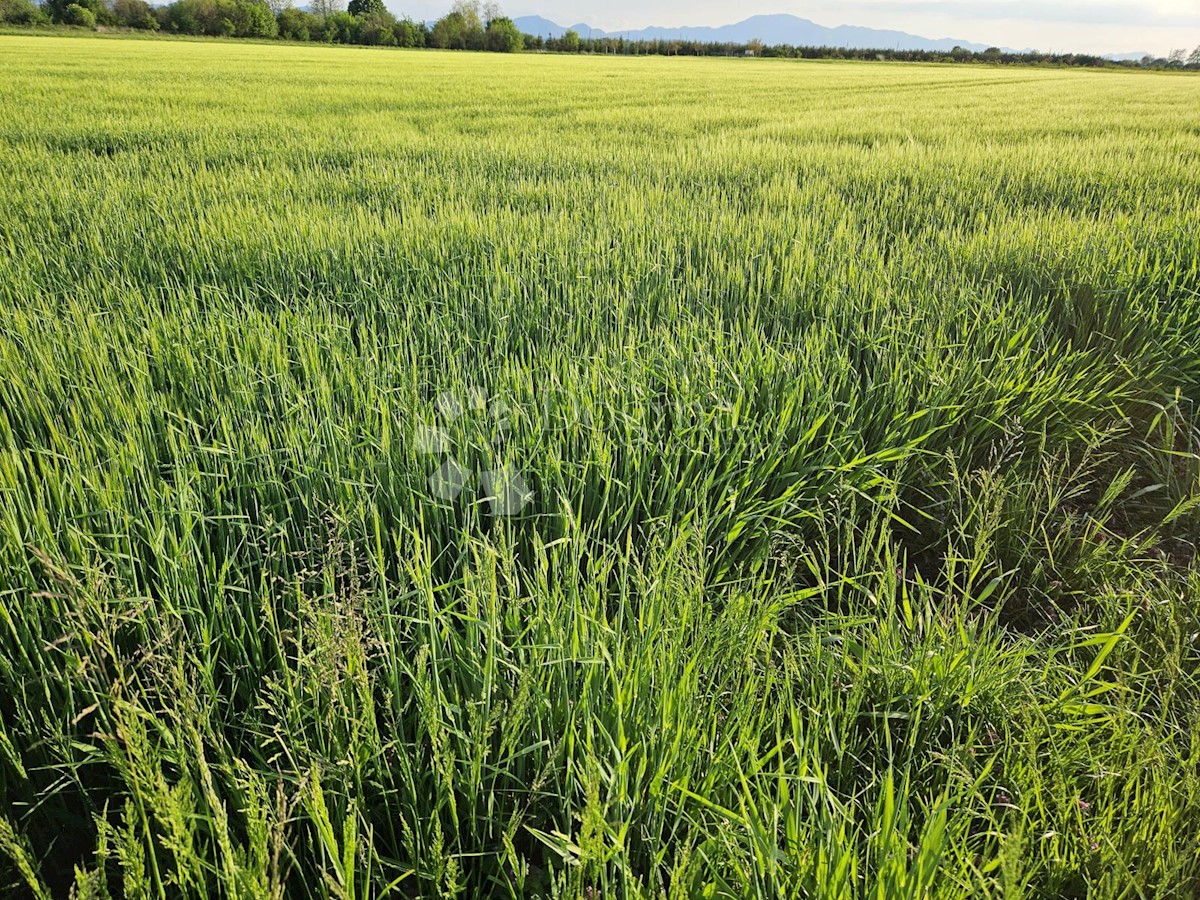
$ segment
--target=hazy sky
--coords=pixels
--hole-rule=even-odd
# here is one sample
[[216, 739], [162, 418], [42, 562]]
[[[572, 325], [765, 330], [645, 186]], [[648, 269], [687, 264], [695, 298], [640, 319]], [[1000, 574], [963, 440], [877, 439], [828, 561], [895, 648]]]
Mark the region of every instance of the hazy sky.
[[[949, 37], [1022, 49], [1102, 52], [1150, 51], [1161, 55], [1176, 47], [1195, 48], [1200, 42], [1200, 0], [1046, 0], [853, 0], [827, 4], [814, 0], [500, 0], [505, 12], [512, 16], [538, 14], [564, 25], [583, 22], [609, 31], [653, 25], [723, 25], [757, 14], [791, 13], [830, 27], [844, 24], [901, 30], [931, 38]], [[435, 18], [446, 10], [453, 0], [387, 0], [390, 7], [420, 18]]]

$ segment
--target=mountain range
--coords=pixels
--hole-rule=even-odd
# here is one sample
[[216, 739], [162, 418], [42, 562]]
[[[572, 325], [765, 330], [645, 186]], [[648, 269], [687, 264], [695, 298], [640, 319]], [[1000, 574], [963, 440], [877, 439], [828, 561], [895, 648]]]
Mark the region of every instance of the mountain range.
[[585, 38], [622, 37], [628, 40], [678, 40], [743, 44], [755, 38], [767, 44], [789, 44], [795, 46], [823, 46], [853, 49], [883, 49], [948, 51], [957, 46], [974, 51], [985, 51], [989, 45], [951, 38], [932, 39], [899, 31], [845, 25], [828, 27], [788, 14], [771, 15], [757, 15], [732, 24], [714, 27], [700, 26], [662, 27], [658, 26], [615, 32], [609, 32], [583, 24], [564, 27], [541, 16], [522, 16], [514, 19], [516, 26], [524, 33], [554, 38], [561, 37], [569, 28]]

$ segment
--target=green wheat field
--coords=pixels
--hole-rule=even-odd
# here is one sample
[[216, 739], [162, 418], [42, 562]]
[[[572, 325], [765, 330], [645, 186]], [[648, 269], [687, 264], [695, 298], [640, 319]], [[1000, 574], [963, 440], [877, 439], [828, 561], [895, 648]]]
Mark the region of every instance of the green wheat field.
[[736, 898], [1197, 897], [1200, 883], [1200, 78], [1182, 74], [868, 63], [485, 55], [220, 42], [0, 36], [0, 890], [33, 898]]

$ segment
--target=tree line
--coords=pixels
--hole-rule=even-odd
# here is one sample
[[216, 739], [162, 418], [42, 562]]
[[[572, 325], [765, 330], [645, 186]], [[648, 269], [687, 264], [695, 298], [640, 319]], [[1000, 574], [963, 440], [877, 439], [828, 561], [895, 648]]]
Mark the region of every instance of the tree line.
[[423, 47], [514, 52], [524, 48], [524, 36], [494, 3], [483, 4], [477, 0], [458, 0], [450, 12], [431, 27], [425, 23], [395, 16], [378, 0], [313, 0], [307, 8], [298, 8], [289, 0], [178, 0], [154, 7], [145, 0], [43, 0], [38, 6], [31, 0], [0, 0], [0, 23], [24, 25], [68, 25], [92, 29], [103, 28], [142, 30], [184, 35], [265, 38], [383, 46]]
[[845, 48], [768, 44], [754, 39], [745, 43], [681, 40], [631, 40], [618, 36], [587, 38], [570, 29], [560, 36], [524, 35], [493, 1], [457, 0], [449, 12], [431, 25], [391, 14], [381, 0], [314, 0], [305, 8], [297, 8], [291, 0], [178, 0], [156, 7], [144, 0], [40, 0], [0, 0], [0, 23], [33, 26], [58, 24], [92, 29], [105, 28], [156, 31], [173, 34], [265, 38], [351, 44], [505, 52], [531, 51], [627, 55], [698, 56], [750, 56], [811, 59], [834, 59], [1034, 65], [1200, 69], [1200, 45], [1189, 54], [1184, 49], [1174, 50], [1168, 56], [1116, 61], [1092, 54], [1023, 52], [1007, 53], [995, 48], [975, 52], [958, 46], [949, 51]]
[[532, 50], [629, 55], [703, 56], [753, 56], [802, 59], [841, 59], [875, 61], [978, 63], [1099, 67], [1135, 67], [1200, 69], [1200, 45], [1189, 54], [1185, 49], [1172, 51], [1168, 57], [1145, 56], [1138, 60], [1113, 60], [1099, 55], [1075, 53], [1007, 52], [994, 47], [979, 52], [956, 46], [951, 50], [852, 49], [841, 47], [780, 44], [771, 45], [755, 39], [745, 43], [727, 42], [709, 42], [679, 39], [631, 40], [618, 36], [588, 39], [569, 29], [561, 38], [525, 35], [525, 47]]

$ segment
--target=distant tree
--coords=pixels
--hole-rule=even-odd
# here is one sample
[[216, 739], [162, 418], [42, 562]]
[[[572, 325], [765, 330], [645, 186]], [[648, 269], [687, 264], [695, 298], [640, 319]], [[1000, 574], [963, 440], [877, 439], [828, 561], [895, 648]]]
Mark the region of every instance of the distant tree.
[[482, 31], [484, 27], [483, 10], [479, 0], [455, 0], [450, 13], [461, 16], [466, 31]]
[[523, 49], [524, 39], [522, 34], [510, 18], [498, 17], [490, 20], [486, 30], [486, 46], [488, 50], [496, 52], [518, 52]]
[[308, 41], [321, 34], [321, 22], [319, 18], [307, 12], [288, 6], [277, 14], [277, 24], [280, 37], [291, 40]]
[[427, 29], [424, 23], [419, 23], [407, 18], [398, 21], [394, 28], [398, 46], [415, 48], [426, 46], [427, 34]]
[[430, 46], [443, 49], [466, 49], [466, 22], [461, 14], [455, 12], [451, 12], [437, 21], [430, 32], [429, 37]]
[[374, 13], [366, 16], [356, 17], [357, 24], [351, 41], [356, 44], [375, 46], [397, 46], [399, 42], [396, 31], [397, 22], [394, 16], [385, 9], [382, 13]]
[[1190, 68], [1200, 68], [1200, 45], [1198, 45], [1192, 52], [1188, 58], [1187, 65]]
[[204, 34], [204, 27], [199, 14], [198, 4], [192, 0], [174, 0], [176, 1], [157, 9], [156, 13], [162, 30], [170, 33], [189, 34]]
[[277, 20], [264, 0], [177, 0], [156, 11], [160, 25], [164, 31], [183, 34], [241, 37], [274, 37], [280, 32]]
[[388, 13], [382, 0], [349, 0], [347, 10], [352, 16], [361, 17], [384, 15]]
[[312, 13], [322, 18], [334, 15], [345, 10], [344, 0], [311, 0], [310, 5], [310, 9]]
[[48, 15], [29, 0], [0, 0], [0, 22], [19, 25], [30, 25], [43, 24], [49, 22]]
[[746, 45], [746, 55], [761, 56], [765, 49], [762, 41], [758, 39], [750, 39]]
[[293, 8], [292, 0], [266, 0], [267, 4], [271, 11], [277, 18], [285, 11]]
[[96, 17], [92, 10], [76, 3], [72, 3], [67, 5], [63, 13], [62, 21], [66, 24], [92, 29], [96, 27], [97, 22]]
[[478, 0], [456, 0], [450, 12], [441, 19], [436, 22], [429, 34], [427, 43], [431, 46], [446, 49], [464, 49], [479, 50], [485, 48], [487, 40], [481, 15], [481, 7]]
[[564, 34], [560, 42], [561, 49], [567, 52], [578, 52], [581, 44], [579, 33], [569, 28]]
[[1180, 48], [1171, 51], [1167, 58], [1167, 64], [1171, 66], [1176, 66], [1183, 67], [1187, 53], [1186, 49]]
[[231, 5], [235, 14], [236, 35], [247, 37], [275, 37], [278, 33], [278, 27], [276, 19], [265, 0], [236, 0]]
[[324, 41], [335, 43], [353, 43], [358, 20], [347, 12], [343, 10], [338, 10], [324, 16], [322, 22], [322, 29], [321, 36]]
[[158, 30], [159, 24], [152, 7], [144, 0], [115, 0], [112, 6], [112, 12], [117, 24], [129, 28], [147, 30]]
[[77, 12], [69, 11], [71, 6], [77, 6], [91, 13], [94, 20], [91, 24], [84, 27], [93, 27], [97, 24], [116, 24], [112, 13], [102, 0], [43, 0], [43, 10], [52, 21], [68, 24], [82, 24], [78, 21], [79, 17]]

